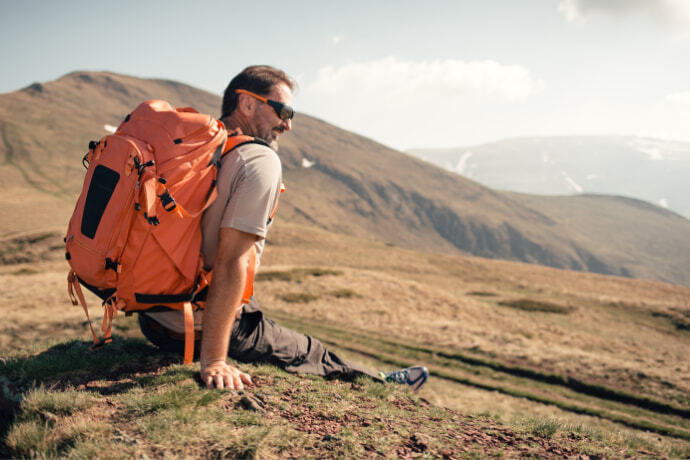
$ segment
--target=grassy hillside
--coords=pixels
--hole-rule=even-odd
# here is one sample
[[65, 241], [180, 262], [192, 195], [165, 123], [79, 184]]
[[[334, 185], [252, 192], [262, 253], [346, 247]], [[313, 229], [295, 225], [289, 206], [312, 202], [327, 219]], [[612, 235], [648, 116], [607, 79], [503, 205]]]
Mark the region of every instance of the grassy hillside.
[[[294, 120], [294, 132], [285, 136], [281, 149], [288, 192], [282, 200], [280, 213], [283, 219], [357, 237], [370, 238], [408, 248], [516, 260], [565, 268], [690, 284], [690, 222], [674, 214], [633, 202], [595, 197], [583, 200], [523, 196], [498, 192], [303, 114]], [[216, 96], [172, 81], [146, 80], [106, 73], [76, 72], [53, 82], [32, 85], [18, 92], [0, 95], [0, 154], [5, 159], [0, 166], [0, 213], [13, 218], [3, 220], [0, 229], [0, 252], [6, 252], [28, 233], [63, 232], [84, 175], [80, 160], [89, 140], [105, 134], [104, 124], [115, 125], [143, 99], [164, 98], [176, 105], [192, 105], [202, 111], [216, 113], [221, 100]]]
[[[674, 285], [561, 270], [519, 263], [408, 250], [277, 220], [257, 282], [258, 298], [273, 318], [296, 329], [312, 333], [348, 357], [382, 370], [422, 362], [433, 372], [429, 384], [417, 395], [365, 381], [345, 382], [293, 377], [269, 366], [242, 366], [259, 384], [243, 393], [203, 391], [194, 380], [197, 367], [179, 366], [179, 358], [159, 353], [142, 341], [134, 316], [115, 318], [116, 344], [96, 352], [88, 351], [88, 333], [81, 309], [69, 305], [65, 285], [66, 265], [59, 250], [44, 249], [45, 261], [0, 266], [5, 321], [0, 326], [0, 395], [3, 456], [148, 457], [411, 457], [417, 455], [449, 458], [602, 456], [613, 457], [683, 458], [690, 454], [690, 370], [686, 351], [690, 345], [690, 289]], [[89, 297], [95, 324], [100, 321], [100, 303]]]

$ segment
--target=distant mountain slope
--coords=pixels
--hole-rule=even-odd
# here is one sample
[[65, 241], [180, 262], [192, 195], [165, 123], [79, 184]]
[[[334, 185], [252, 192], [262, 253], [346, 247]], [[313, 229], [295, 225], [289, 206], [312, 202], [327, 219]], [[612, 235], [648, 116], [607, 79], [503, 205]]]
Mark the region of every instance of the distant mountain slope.
[[645, 200], [677, 212], [690, 220], [690, 143], [666, 141], [651, 138], [602, 136], [516, 138], [465, 148], [439, 149], [416, 149], [409, 152], [416, 156], [493, 188], [528, 193], [552, 195], [570, 195], [578, 193], [595, 193], [628, 196]]
[[[301, 115], [294, 118], [294, 132], [283, 137], [281, 152], [288, 191], [282, 199], [279, 218], [313, 225], [332, 231], [381, 240], [395, 245], [444, 252], [464, 252], [487, 257], [518, 260], [559, 267], [690, 284], [690, 222], [672, 213], [632, 200], [603, 197], [580, 199], [540, 197], [499, 192], [311, 117]], [[217, 115], [220, 97], [181, 84], [162, 80], [145, 80], [107, 73], [75, 72], [54, 82], [33, 85], [21, 91], [0, 95], [0, 154], [5, 159], [0, 166], [0, 213], [13, 217], [3, 221], [0, 236], [9, 237], [22, 232], [51, 229], [63, 231], [85, 173], [80, 161], [89, 140], [106, 134], [104, 125], [115, 125], [143, 99], [164, 98], [176, 105], [189, 105]]]

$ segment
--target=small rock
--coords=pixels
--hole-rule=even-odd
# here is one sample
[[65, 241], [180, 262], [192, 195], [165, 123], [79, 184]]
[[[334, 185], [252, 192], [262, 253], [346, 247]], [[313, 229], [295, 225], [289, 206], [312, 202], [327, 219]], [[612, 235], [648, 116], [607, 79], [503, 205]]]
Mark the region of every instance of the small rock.
[[427, 437], [421, 434], [417, 433], [411, 436], [410, 439], [416, 449], [423, 452], [424, 451], [428, 448], [428, 444], [429, 442]]
[[265, 410], [263, 406], [262, 402], [255, 398], [248, 396], [244, 396], [239, 400], [238, 405], [239, 405], [246, 410], [249, 410], [261, 413], [265, 413]]

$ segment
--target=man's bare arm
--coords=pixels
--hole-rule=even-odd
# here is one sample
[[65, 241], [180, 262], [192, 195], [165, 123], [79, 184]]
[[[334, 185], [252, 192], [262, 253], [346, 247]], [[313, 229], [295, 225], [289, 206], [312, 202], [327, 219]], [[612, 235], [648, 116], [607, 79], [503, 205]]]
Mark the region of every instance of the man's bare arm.
[[201, 378], [208, 388], [243, 389], [243, 384], [252, 385], [251, 379], [249, 375], [226, 363], [231, 329], [240, 304], [246, 281], [246, 273], [249, 257], [257, 236], [231, 228], [221, 228], [217, 253], [214, 265], [213, 276], [209, 290], [204, 314], [202, 339], [200, 359], [201, 363]]

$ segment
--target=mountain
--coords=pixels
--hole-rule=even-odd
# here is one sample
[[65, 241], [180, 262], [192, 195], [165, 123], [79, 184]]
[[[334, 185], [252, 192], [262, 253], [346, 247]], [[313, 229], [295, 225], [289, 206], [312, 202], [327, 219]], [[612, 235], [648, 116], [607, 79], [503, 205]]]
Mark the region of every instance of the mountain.
[[547, 195], [566, 195], [589, 193], [629, 196], [651, 202], [690, 218], [690, 143], [638, 137], [608, 136], [581, 136], [577, 137], [543, 137], [510, 139], [466, 148], [409, 150], [411, 154], [496, 189]]
[[[564, 268], [690, 284], [690, 222], [674, 213], [637, 200], [600, 196], [544, 197], [496, 191], [420, 160], [303, 114], [294, 119], [294, 130], [280, 142], [287, 189], [281, 203], [279, 218], [340, 233], [377, 240], [393, 245], [447, 253], [469, 253], [485, 257], [510, 259]], [[63, 232], [84, 178], [81, 159], [89, 140], [105, 135], [107, 125], [116, 126], [142, 99], [163, 98], [175, 105], [193, 106], [202, 111], [217, 114], [221, 98], [180, 83], [162, 80], [145, 80], [111, 73], [75, 72], [50, 83], [37, 83], [16, 92], [0, 95], [0, 154], [5, 159], [0, 166], [0, 214], [12, 217], [3, 221], [0, 238], [7, 241], [31, 231]]]

